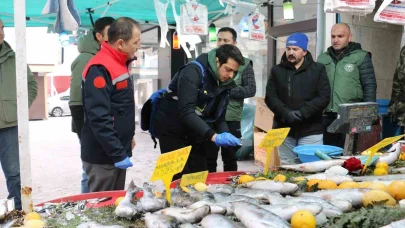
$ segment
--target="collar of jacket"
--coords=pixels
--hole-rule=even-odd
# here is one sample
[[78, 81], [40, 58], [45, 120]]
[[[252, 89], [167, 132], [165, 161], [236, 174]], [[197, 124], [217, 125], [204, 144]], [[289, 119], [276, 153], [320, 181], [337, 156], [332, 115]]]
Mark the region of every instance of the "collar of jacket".
[[128, 56], [128, 55], [117, 50], [111, 47], [112, 46], [107, 43], [109, 42], [103, 42], [101, 46], [101, 48], [100, 52], [104, 52], [104, 53], [109, 55], [110, 56], [120, 64], [127, 66]]
[[345, 57], [349, 55], [350, 55], [351, 52], [357, 50], [362, 50], [361, 44], [354, 42], [349, 42], [348, 46], [344, 48], [344, 49], [339, 56], [337, 56], [332, 46], [328, 48], [327, 53], [327, 54], [331, 56], [334, 61], [339, 61]]
[[286, 68], [299, 71], [303, 70], [307, 67], [312, 63], [314, 62], [312, 55], [308, 50], [307, 53], [305, 57], [304, 56], [304, 61], [302, 65], [297, 69], [296, 69], [294, 65], [289, 62], [286, 55], [286, 52], [284, 52], [283, 56], [282, 56], [280, 64]]
[[5, 41], [2, 41], [4, 42], [0, 44], [1, 47], [0, 52], [0, 63], [2, 63], [6, 61], [10, 56], [14, 56], [15, 54], [10, 45]]

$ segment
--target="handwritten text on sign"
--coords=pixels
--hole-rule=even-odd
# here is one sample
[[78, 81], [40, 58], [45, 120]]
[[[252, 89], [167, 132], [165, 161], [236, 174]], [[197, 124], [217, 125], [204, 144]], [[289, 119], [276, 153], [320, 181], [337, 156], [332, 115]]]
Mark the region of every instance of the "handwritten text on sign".
[[166, 188], [166, 192], [167, 199], [171, 204], [170, 190], [170, 186], [172, 179], [175, 174], [180, 173], [183, 169], [186, 163], [189, 156], [191, 150], [191, 146], [189, 146], [184, 148], [171, 152], [160, 155], [154, 170], [151, 180], [152, 181], [162, 180]]
[[186, 186], [195, 184], [201, 182], [201, 183], [205, 183], [208, 175], [208, 171], [201, 171], [203, 172], [199, 172], [190, 174], [186, 174], [182, 176], [180, 186], [184, 187]]
[[288, 134], [290, 130], [290, 128], [282, 128], [278, 129], [275, 129], [268, 131], [264, 139], [260, 145], [259, 147], [262, 148], [270, 149], [274, 147], [280, 146], [284, 141]]

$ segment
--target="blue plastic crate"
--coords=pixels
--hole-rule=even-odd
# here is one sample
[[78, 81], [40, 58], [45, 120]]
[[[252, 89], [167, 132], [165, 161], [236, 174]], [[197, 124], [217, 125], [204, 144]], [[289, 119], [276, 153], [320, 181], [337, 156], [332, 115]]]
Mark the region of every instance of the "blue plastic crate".
[[333, 146], [325, 145], [302, 145], [294, 148], [293, 150], [298, 156], [301, 162], [305, 163], [306, 162], [310, 162], [322, 160], [314, 154], [318, 150], [328, 155], [329, 156], [339, 156], [343, 154], [343, 148]]
[[390, 100], [381, 99], [377, 99], [378, 107], [379, 105], [378, 113], [381, 114], [386, 114], [388, 113], [388, 109], [390, 101]]

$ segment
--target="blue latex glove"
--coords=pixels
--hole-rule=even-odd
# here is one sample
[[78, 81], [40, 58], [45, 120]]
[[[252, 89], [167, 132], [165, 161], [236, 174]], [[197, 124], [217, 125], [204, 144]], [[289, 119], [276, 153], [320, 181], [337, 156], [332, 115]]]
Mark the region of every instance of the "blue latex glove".
[[239, 146], [241, 142], [242, 141], [231, 134], [227, 132], [223, 132], [225, 133], [217, 134], [215, 140], [215, 144], [219, 147], [237, 146]]
[[115, 166], [116, 167], [122, 169], [126, 169], [133, 166], [133, 164], [127, 156], [125, 159], [121, 161], [114, 164]]

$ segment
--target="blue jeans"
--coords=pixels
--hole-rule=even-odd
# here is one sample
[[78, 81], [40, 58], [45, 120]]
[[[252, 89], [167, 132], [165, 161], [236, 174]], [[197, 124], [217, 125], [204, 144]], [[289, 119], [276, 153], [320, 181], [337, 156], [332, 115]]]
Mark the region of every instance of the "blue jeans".
[[20, 169], [19, 156], [18, 133], [18, 127], [11, 127], [9, 128], [0, 129], [0, 160], [2, 169], [4, 173], [6, 179], [6, 183], [9, 195], [8, 196], [9, 199], [14, 198], [15, 204], [16, 209], [20, 210], [22, 209], [21, 200], [21, 192]]
[[320, 135], [312, 135], [304, 137], [299, 138], [298, 140], [292, 137], [287, 137], [283, 143], [279, 148], [279, 152], [280, 162], [282, 165], [295, 164], [299, 164], [301, 163], [297, 155], [293, 150], [296, 146], [312, 144], [321, 145], [323, 144], [323, 134], [318, 134]]
[[88, 182], [88, 177], [84, 169], [84, 166], [82, 166], [82, 173], [81, 188], [81, 193], [89, 193]]

